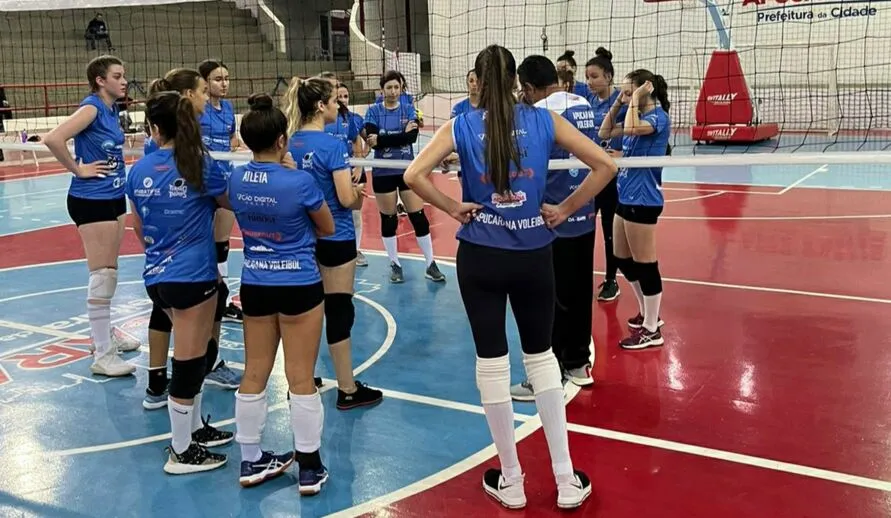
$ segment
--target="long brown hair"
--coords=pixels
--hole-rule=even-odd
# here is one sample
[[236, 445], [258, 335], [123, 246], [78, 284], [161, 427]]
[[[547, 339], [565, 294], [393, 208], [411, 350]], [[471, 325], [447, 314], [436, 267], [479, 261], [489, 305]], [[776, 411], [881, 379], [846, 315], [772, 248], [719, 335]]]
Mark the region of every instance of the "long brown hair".
[[513, 91], [516, 80], [516, 61], [508, 49], [497, 45], [491, 45], [478, 54], [474, 69], [479, 82], [479, 107], [485, 111], [486, 138], [485, 145], [485, 156], [489, 177], [497, 193], [504, 194], [510, 190], [510, 173], [512, 164], [520, 168], [520, 158], [514, 129], [516, 100]]
[[292, 135], [302, 126], [313, 118], [317, 112], [316, 106], [318, 102], [327, 103], [331, 96], [335, 94], [335, 85], [329, 80], [315, 77], [305, 80], [298, 77], [293, 77], [285, 96], [285, 108], [284, 112], [288, 120], [288, 135]]
[[208, 153], [202, 141], [199, 122], [191, 101], [176, 91], [158, 91], [151, 94], [146, 103], [146, 117], [148, 124], [156, 126], [161, 137], [166, 141], [173, 140], [174, 148], [174, 160], [180, 175], [187, 183], [200, 191], [203, 191], [203, 174]]

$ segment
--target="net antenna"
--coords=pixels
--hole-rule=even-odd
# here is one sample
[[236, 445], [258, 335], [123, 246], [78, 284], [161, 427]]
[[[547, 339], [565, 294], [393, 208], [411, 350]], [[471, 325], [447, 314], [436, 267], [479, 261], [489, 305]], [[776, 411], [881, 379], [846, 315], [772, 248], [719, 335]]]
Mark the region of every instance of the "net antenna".
[[715, 27], [717, 38], [717, 48], [712, 53], [695, 108], [696, 122], [691, 131], [691, 138], [698, 142], [754, 143], [774, 137], [780, 133], [777, 123], [762, 123], [758, 109], [758, 104], [746, 80], [737, 50], [732, 47], [731, 35], [723, 21], [721, 9], [714, 0], [700, 0], [706, 8]]

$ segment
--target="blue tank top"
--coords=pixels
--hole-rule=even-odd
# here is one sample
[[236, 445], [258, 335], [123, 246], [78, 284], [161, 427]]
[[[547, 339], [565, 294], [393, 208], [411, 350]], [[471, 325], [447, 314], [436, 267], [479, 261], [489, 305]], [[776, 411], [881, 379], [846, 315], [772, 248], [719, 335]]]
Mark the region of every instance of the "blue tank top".
[[[365, 117], [365, 123], [378, 126], [380, 135], [396, 134], [405, 133], [405, 127], [411, 121], [417, 121], [417, 113], [412, 105], [403, 103], [392, 109], [387, 108], [381, 103], [370, 105]], [[413, 145], [406, 145], [392, 148], [376, 148], [374, 152], [374, 159], [410, 160], [414, 158]], [[405, 169], [395, 169], [374, 167], [372, 171], [372, 175], [383, 176], [402, 175]]]
[[302, 170], [308, 171], [321, 189], [335, 222], [335, 234], [320, 239], [334, 241], [342, 241], [355, 240], [355, 229], [352, 216], [352, 210], [342, 206], [337, 196], [333, 175], [335, 171], [346, 170], [349, 175], [348, 154], [346, 145], [340, 139], [325, 132], [315, 131], [298, 131], [290, 138], [289, 149], [292, 156]]
[[338, 114], [337, 119], [332, 123], [325, 125], [324, 131], [330, 135], [335, 137], [346, 145], [350, 157], [353, 157], [353, 142], [357, 139], [362, 128], [360, 121], [357, 126], [356, 117], [361, 121], [361, 117], [352, 112], [348, 112], [345, 117]]
[[456, 238], [480, 245], [510, 250], [529, 250], [544, 247], [552, 242], [555, 235], [545, 224], [539, 212], [545, 196], [549, 157], [555, 145], [554, 126], [550, 113], [544, 109], [518, 104], [515, 108], [515, 132], [521, 164], [519, 170], [511, 166], [510, 192], [502, 195], [497, 193], [488, 177], [485, 159], [485, 110], [477, 110], [460, 115], [453, 120], [453, 136], [462, 169], [461, 181], [463, 201], [477, 203], [484, 207], [473, 220], [459, 228]]
[[[559, 91], [538, 102], [535, 106], [555, 112], [571, 123], [581, 132], [593, 141], [597, 141], [596, 117], [588, 101], [583, 97], [565, 92]], [[553, 170], [548, 172], [545, 202], [552, 204], [559, 204], [573, 193], [587, 177], [590, 169], [571, 169], [569, 170]], [[594, 230], [595, 213], [594, 200], [592, 199], [553, 231], [560, 237], [574, 237], [589, 233]], [[571, 154], [562, 148], [554, 146], [549, 159], [564, 159], [571, 158]]]
[[[594, 94], [591, 95], [590, 101], [596, 117], [595, 122], [598, 132], [611, 108], [621, 94], [620, 89], [614, 89], [610, 96], [602, 101]], [[606, 149], [621, 150], [623, 135], [618, 135], [609, 140], [608, 138], [606, 145], [602, 146]], [[624, 125], [624, 120], [627, 110], [627, 105], [622, 105], [616, 117], [615, 122], [620, 126]], [[597, 137], [597, 141], [603, 145], [603, 141]]]
[[318, 211], [324, 202], [324, 195], [308, 171], [289, 169], [274, 163], [260, 163], [252, 161], [233, 170], [228, 182], [229, 187], [228, 196], [244, 239], [244, 257], [241, 279], [244, 284], [271, 286], [299, 286], [319, 283], [321, 279], [315, 257], [316, 230], [308, 212]]
[[127, 193], [141, 219], [145, 246], [145, 267], [143, 275], [146, 286], [164, 282], [203, 282], [217, 279], [216, 256], [213, 227], [214, 214], [217, 207], [215, 197], [226, 192], [226, 185], [223, 173], [209, 157], [205, 163], [203, 192], [188, 184], [181, 176], [175, 164], [173, 150], [168, 148], [158, 150], [142, 158], [131, 168], [127, 180]]
[[[625, 205], [652, 206], [664, 206], [664, 200], [662, 190], [662, 168], [657, 166], [652, 168], [620, 168], [617, 177], [617, 185], [619, 196], [619, 202]], [[657, 156], [665, 156], [671, 132], [671, 122], [669, 116], [659, 105], [645, 114], [639, 115], [641, 121], [646, 121], [654, 128], [654, 132], [644, 136], [624, 136], [622, 149], [624, 157]]]
[[97, 108], [96, 118], [82, 131], [74, 137], [75, 160], [87, 164], [104, 160], [111, 168], [105, 174], [105, 178], [82, 178], [72, 175], [68, 194], [75, 197], [94, 200], [105, 200], [123, 198], [125, 194], [126, 173], [123, 152], [125, 137], [118, 118], [119, 110], [116, 103], [108, 107], [97, 94], [92, 94], [83, 99], [79, 106], [91, 105]]
[[466, 98], [461, 101], [455, 104], [451, 112], [450, 118], [454, 118], [459, 115], [471, 111], [478, 109], [474, 107], [471, 103], [469, 98]]
[[[201, 129], [202, 139], [208, 151], [225, 152], [231, 151], [231, 140], [236, 130], [236, 122], [233, 105], [228, 100], [221, 100], [219, 110], [208, 101], [202, 114], [199, 119]], [[220, 166], [227, 174], [231, 172], [232, 166], [232, 161], [218, 161]]]

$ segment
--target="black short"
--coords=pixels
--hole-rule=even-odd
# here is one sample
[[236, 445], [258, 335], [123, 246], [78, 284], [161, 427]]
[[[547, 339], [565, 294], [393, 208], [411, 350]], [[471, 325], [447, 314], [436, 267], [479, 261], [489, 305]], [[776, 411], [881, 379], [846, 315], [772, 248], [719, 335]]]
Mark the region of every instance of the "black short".
[[652, 206], [630, 205], [626, 205], [619, 203], [616, 208], [616, 215], [629, 222], [641, 224], [656, 224], [663, 210], [663, 206]]
[[602, 191], [595, 196], [595, 211], [601, 211], [614, 213], [618, 202], [617, 178], [614, 178]]
[[194, 307], [211, 298], [216, 296], [218, 291], [218, 281], [189, 282], [163, 282], [146, 287], [146, 291], [155, 305], [162, 309], [171, 309], [184, 310]]
[[357, 251], [355, 239], [343, 241], [337, 241], [318, 239], [316, 245], [316, 258], [319, 265], [331, 268], [340, 266], [349, 262], [357, 258]]
[[385, 194], [400, 191], [405, 191], [410, 189], [405, 182], [402, 174], [382, 176], [381, 175], [375, 176], [372, 172], [372, 188], [374, 193], [379, 194]]
[[67, 197], [67, 208], [69, 216], [76, 226], [99, 222], [111, 221], [115, 221], [127, 212], [126, 198], [124, 197], [114, 199], [98, 200], [81, 198], [69, 195]]
[[313, 309], [324, 301], [324, 290], [322, 282], [310, 285], [290, 286], [269, 286], [245, 284], [240, 285], [240, 299], [244, 315], [250, 317], [260, 317], [278, 314], [293, 315], [298, 315]]

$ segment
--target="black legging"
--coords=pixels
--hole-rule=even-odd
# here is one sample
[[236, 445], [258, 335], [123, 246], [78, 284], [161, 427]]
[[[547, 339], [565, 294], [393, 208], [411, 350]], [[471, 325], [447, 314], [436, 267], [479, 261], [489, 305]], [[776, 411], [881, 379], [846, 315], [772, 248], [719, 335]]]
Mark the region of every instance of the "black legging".
[[553, 257], [550, 246], [528, 251], [521, 251], [493, 248], [460, 241], [456, 258], [457, 277], [462, 298], [470, 324], [478, 356], [482, 358], [497, 358], [509, 354], [505, 327], [506, 317], [506, 306], [509, 298], [519, 332], [522, 350], [528, 354], [542, 353], [549, 350], [553, 326], [555, 294]]
[[605, 280], [616, 280], [618, 266], [613, 251], [613, 223], [618, 201], [617, 180], [614, 178], [600, 193], [595, 196], [595, 213], [600, 211], [600, 216], [604, 246], [606, 267], [605, 274]]
[[555, 277], [556, 295], [555, 317], [551, 343], [557, 358], [564, 370], [576, 369], [587, 365], [589, 361], [592, 326], [593, 284], [593, 254], [595, 231], [575, 237], [556, 239], [552, 245]]

